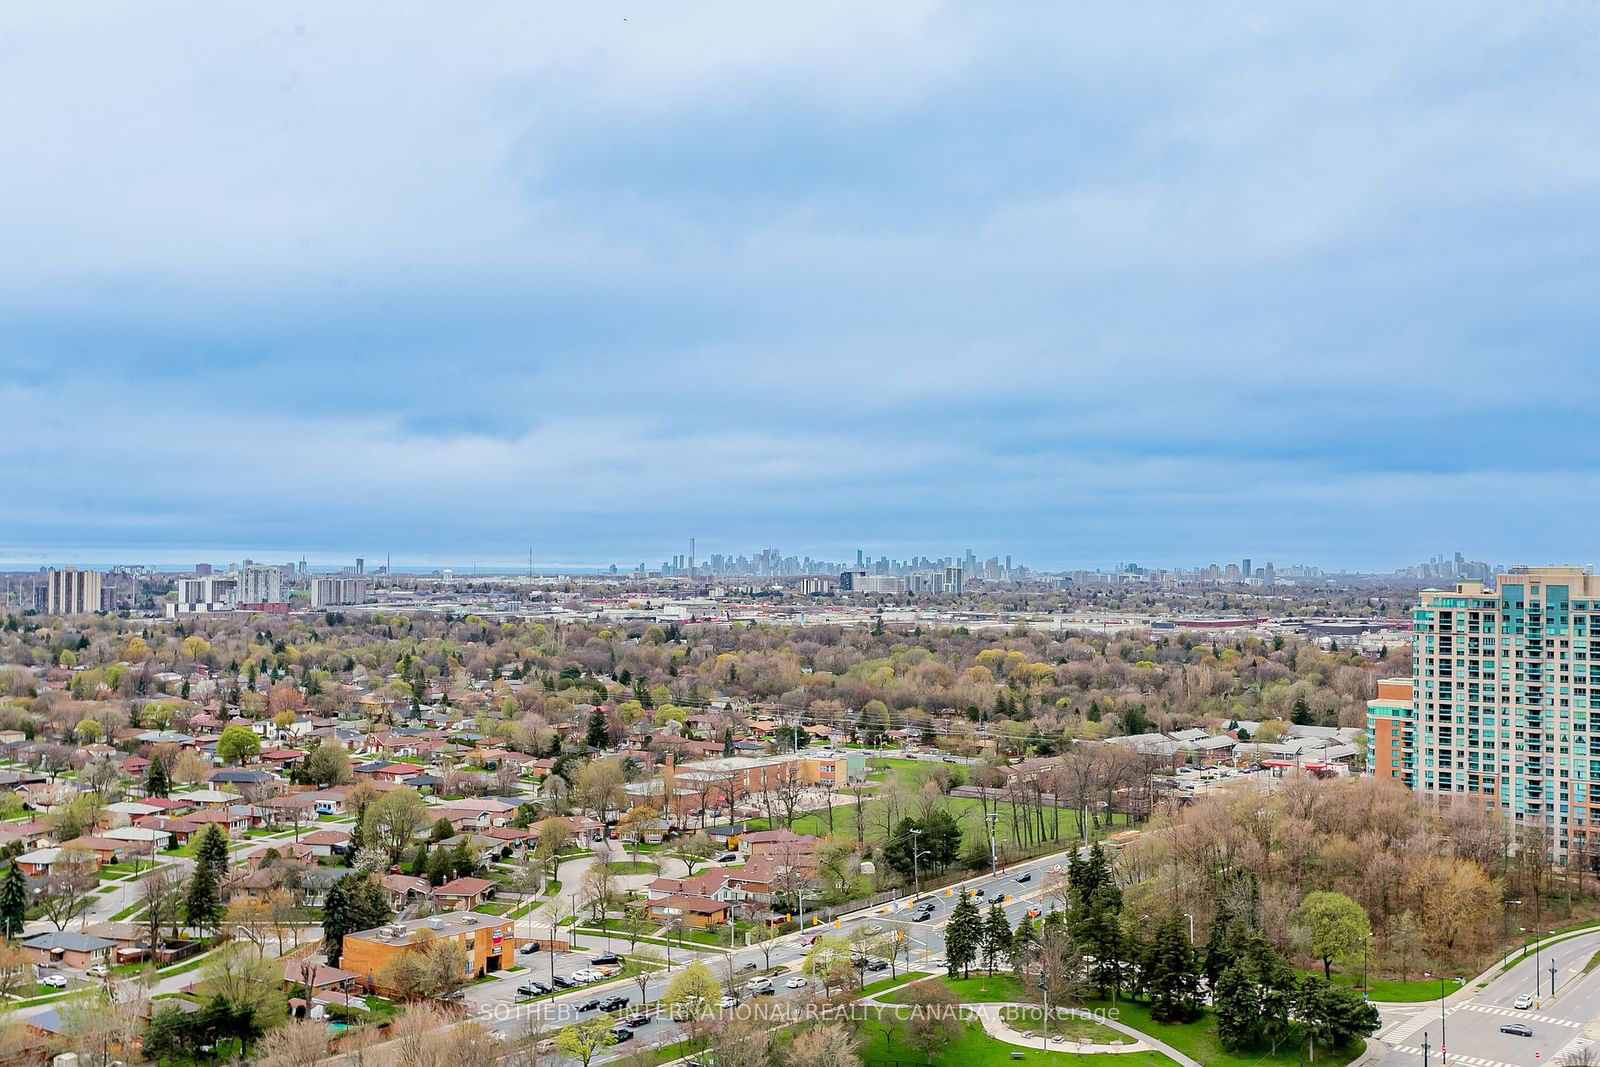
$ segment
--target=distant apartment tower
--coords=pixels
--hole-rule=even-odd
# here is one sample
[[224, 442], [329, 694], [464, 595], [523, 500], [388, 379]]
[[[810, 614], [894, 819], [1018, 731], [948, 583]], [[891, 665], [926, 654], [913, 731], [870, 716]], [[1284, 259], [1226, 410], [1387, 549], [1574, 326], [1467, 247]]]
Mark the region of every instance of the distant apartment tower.
[[1398, 780], [1409, 788], [1415, 788], [1417, 764], [1417, 721], [1412, 678], [1388, 678], [1377, 680], [1377, 697], [1367, 703], [1367, 765], [1373, 776]]
[[869, 572], [863, 569], [859, 569], [851, 571], [844, 571], [840, 573], [838, 581], [838, 589], [842, 592], [849, 592], [860, 591], [860, 585], [868, 576]]
[[102, 576], [99, 572], [69, 568], [49, 571], [47, 577], [46, 609], [48, 614], [57, 615], [87, 614], [100, 611], [102, 607]]
[[364, 558], [359, 557], [355, 559], [355, 573], [358, 577], [364, 575], [364, 565], [365, 563]]
[[960, 596], [964, 589], [964, 569], [960, 566], [951, 566], [944, 569], [943, 593]]
[[282, 573], [277, 567], [264, 565], [247, 565], [240, 569], [238, 581], [237, 603], [241, 605], [284, 604]]
[[358, 605], [365, 603], [367, 598], [367, 581], [363, 578], [318, 577], [311, 582], [311, 599], [312, 607], [317, 608]]
[[1242, 577], [1248, 579], [1252, 577], [1252, 560], [1247, 557], [1242, 560], [1241, 569]]
[[[1517, 567], [1500, 576], [1494, 589], [1477, 580], [1459, 581], [1451, 591], [1424, 590], [1413, 613], [1413, 687], [1411, 714], [1415, 732], [1413, 787], [1429, 795], [1478, 800], [1500, 810], [1512, 832], [1534, 829], [1544, 832], [1550, 860], [1563, 865], [1574, 857], [1588, 864], [1600, 846], [1594, 835], [1599, 796], [1590, 787], [1600, 779], [1600, 758], [1590, 750], [1592, 709], [1600, 708], [1600, 646], [1591, 653], [1592, 639], [1600, 636], [1600, 577], [1577, 567]], [[1369, 704], [1369, 750], [1381, 724]], [[1397, 756], [1386, 755], [1391, 771]]]
[[231, 576], [208, 575], [191, 578], [179, 578], [175, 584], [175, 598], [168, 603], [167, 616], [210, 613], [235, 610], [239, 579]]

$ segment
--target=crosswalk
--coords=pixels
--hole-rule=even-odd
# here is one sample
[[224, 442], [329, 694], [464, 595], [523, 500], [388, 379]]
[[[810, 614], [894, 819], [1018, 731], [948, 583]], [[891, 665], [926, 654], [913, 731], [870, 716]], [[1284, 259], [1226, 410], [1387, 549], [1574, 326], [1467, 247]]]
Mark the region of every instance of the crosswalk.
[[[1449, 1054], [1446, 1061], [1452, 1065], [1465, 1065], [1465, 1067], [1522, 1067], [1522, 1065], [1514, 1064], [1477, 1057], [1454, 1054]], [[1392, 1046], [1392, 1051], [1408, 1055], [1422, 1056], [1423, 1052], [1422, 1047], [1402, 1046]], [[1429, 1046], [1430, 1062], [1437, 1064], [1440, 1060], [1437, 1048]]]
[[[1432, 1011], [1422, 1011], [1397, 1024], [1394, 1028], [1381, 1035], [1386, 1042], [1393, 1045], [1431, 1027], [1436, 1034], [1440, 1021], [1439, 1013]], [[1459, 1007], [1450, 1007], [1445, 1014], [1446, 1019], [1457, 1011]]]
[[1500, 1006], [1470, 1002], [1460, 1006], [1466, 1010], [1515, 1018], [1521, 1021], [1579, 1028], [1581, 1023], [1540, 1014], [1533, 1014], [1525, 1010], [1518, 1010]]

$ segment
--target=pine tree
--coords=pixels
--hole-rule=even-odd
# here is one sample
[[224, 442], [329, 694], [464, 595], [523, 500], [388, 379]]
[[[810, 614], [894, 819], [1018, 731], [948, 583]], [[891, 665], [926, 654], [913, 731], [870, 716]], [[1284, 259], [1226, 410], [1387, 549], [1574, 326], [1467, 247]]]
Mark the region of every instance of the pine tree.
[[723, 736], [723, 758], [730, 758], [734, 756], [734, 740], [731, 728], [725, 728]]
[[198, 930], [214, 928], [221, 910], [218, 896], [218, 886], [212, 867], [204, 861], [196, 863], [184, 902], [184, 917], [186, 924]]
[[217, 824], [210, 824], [201, 832], [196, 849], [197, 866], [209, 867], [215, 884], [220, 885], [226, 875], [228, 867], [228, 839]]
[[1199, 987], [1200, 976], [1195, 952], [1188, 938], [1183, 918], [1170, 914], [1157, 926], [1145, 969], [1145, 980], [1152, 1015], [1157, 1021], [1173, 1023], [1189, 1022], [1198, 1017], [1201, 1007]]
[[157, 758], [151, 761], [144, 784], [146, 796], [164, 798], [170, 795], [170, 781], [165, 763], [162, 759]]
[[590, 715], [587, 729], [586, 740], [587, 746], [594, 749], [603, 749], [606, 745], [608, 738], [608, 732], [604, 713], [597, 705]]
[[26, 919], [27, 893], [26, 880], [14, 862], [8, 866], [4, 879], [0, 883], [0, 934], [8, 940], [20, 936], [23, 932]]
[[1001, 903], [997, 900], [991, 905], [984, 925], [982, 947], [985, 965], [992, 976], [997, 960], [1010, 957], [1013, 951], [1013, 933]]
[[1307, 702], [1303, 694], [1297, 696], [1292, 706], [1291, 721], [1294, 725], [1306, 726], [1313, 724], [1312, 716]]
[[969, 977], [971, 965], [977, 957], [983, 941], [984, 927], [982, 916], [970, 897], [964, 894], [953, 910], [946, 930], [945, 945], [950, 977], [955, 977], [959, 970], [961, 977]]
[[430, 859], [428, 843], [425, 839], [418, 845], [408, 871], [413, 876], [424, 876], [428, 869], [428, 864]]

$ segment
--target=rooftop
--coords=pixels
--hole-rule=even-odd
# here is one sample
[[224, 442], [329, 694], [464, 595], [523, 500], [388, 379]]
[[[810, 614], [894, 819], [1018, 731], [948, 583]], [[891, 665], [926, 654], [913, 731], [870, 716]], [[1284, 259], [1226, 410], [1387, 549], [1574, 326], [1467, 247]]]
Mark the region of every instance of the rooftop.
[[448, 914], [404, 923], [396, 923], [346, 935], [346, 937], [397, 945], [407, 945], [421, 940], [458, 933], [490, 929], [503, 929], [509, 932], [514, 925], [513, 921], [503, 917], [471, 912], [453, 912]]

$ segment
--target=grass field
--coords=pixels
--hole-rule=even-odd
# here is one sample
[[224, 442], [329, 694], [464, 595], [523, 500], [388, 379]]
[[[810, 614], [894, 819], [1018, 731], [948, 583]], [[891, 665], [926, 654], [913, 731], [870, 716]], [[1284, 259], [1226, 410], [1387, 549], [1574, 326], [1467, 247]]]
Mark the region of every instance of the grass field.
[[[1126, 1044], [1133, 1040], [1120, 1032], [1068, 1009], [1054, 1008], [1051, 1013], [1049, 1032], [1052, 1036], [1059, 1034], [1070, 1040], [1102, 1044]], [[1045, 1016], [1042, 1006], [1009, 1006], [1002, 1010], [1002, 1018], [1016, 1030], [1042, 1032]]]
[[613, 875], [636, 875], [656, 873], [660, 870], [656, 863], [642, 861], [610, 861], [605, 864], [606, 870]]
[[[1209, 1067], [1302, 1067], [1305, 1049], [1297, 1044], [1281, 1046], [1275, 1054], [1257, 1050], [1233, 1053], [1223, 1050], [1216, 1036], [1213, 1016], [1208, 1010], [1195, 1022], [1187, 1024], [1159, 1023], [1152, 1019], [1147, 1005], [1120, 999], [1114, 1006], [1108, 1001], [1085, 1001], [1083, 1007], [1098, 1011], [1116, 1011], [1115, 1019], [1163, 1042]], [[1359, 1044], [1343, 1049], [1317, 1049], [1317, 1062], [1327, 1067], [1342, 1067], [1361, 1053], [1363, 1047]]]
[[[941, 803], [962, 828], [965, 842], [987, 841], [983, 817], [983, 802], [974, 797], [945, 797]], [[829, 834], [827, 813], [813, 810], [796, 817], [793, 828], [796, 833], [824, 836]], [[855, 804], [835, 804], [833, 811], [833, 835], [853, 838], [856, 833]], [[868, 799], [862, 806], [866, 815], [866, 835], [869, 840], [881, 840], [883, 836], [882, 813], [887, 802], [882, 799]], [[1073, 812], [1061, 811], [1058, 816], [1062, 842], [1070, 842], [1077, 833], [1077, 820]], [[996, 842], [1002, 846], [1015, 845], [1015, 838], [1008, 816], [1004, 812], [996, 825]], [[1049, 811], [1045, 816], [1055, 824]]]
[[[1030, 1003], [1038, 998], [1028, 995], [1017, 978], [1008, 974], [998, 974], [992, 977], [980, 977], [976, 975], [965, 979], [933, 979], [944, 982], [966, 1003]], [[891, 1002], [902, 1002], [904, 990], [882, 998]]]
[[[891, 1042], [880, 1026], [868, 1026], [869, 1038], [861, 1052], [863, 1061], [870, 1064], [906, 1064], [930, 1063], [935, 1067], [1000, 1067], [1018, 1063], [1042, 1067], [1177, 1067], [1170, 1058], [1154, 1052], [1114, 1053], [1085, 1055], [1028, 1048], [997, 1041], [987, 1036], [978, 1022], [968, 1025], [958, 1038], [934, 1053], [931, 1060], [926, 1060], [916, 1051], [898, 1041]], [[1020, 1059], [1011, 1058], [1016, 1051], [1022, 1054]]]
[[[1438, 978], [1404, 980], [1394, 979], [1384, 980], [1369, 975], [1370, 988], [1362, 988], [1360, 971], [1350, 972], [1335, 971], [1332, 978], [1334, 985], [1367, 993], [1372, 1001], [1383, 1003], [1413, 1003], [1437, 1000], [1444, 994], [1454, 992], [1458, 987], [1457, 983], [1447, 979], [1442, 990]], [[1307, 972], [1321, 974], [1320, 967]]]

